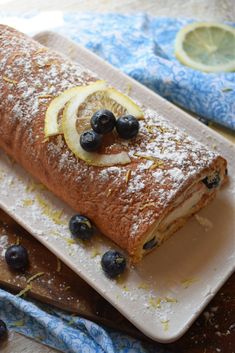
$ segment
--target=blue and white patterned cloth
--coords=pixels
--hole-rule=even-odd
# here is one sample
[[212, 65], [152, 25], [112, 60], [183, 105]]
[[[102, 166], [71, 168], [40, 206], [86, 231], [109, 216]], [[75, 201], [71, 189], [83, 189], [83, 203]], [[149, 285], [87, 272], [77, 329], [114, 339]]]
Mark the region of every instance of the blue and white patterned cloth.
[[235, 73], [204, 73], [187, 67], [179, 63], [174, 54], [174, 43], [177, 32], [184, 26], [193, 21], [188, 19], [179, 19], [150, 17], [144, 14], [135, 15], [107, 14], [83, 14], [79, 13], [64, 15], [65, 26], [59, 29], [60, 33], [68, 36], [76, 42], [83, 45], [124, 72], [169, 100], [209, 121], [213, 121], [235, 130]]
[[[39, 29], [52, 29], [69, 37], [76, 42], [85, 46], [115, 66], [169, 100], [195, 113], [209, 121], [214, 121], [235, 130], [235, 73], [206, 74], [181, 65], [174, 57], [174, 42], [177, 31], [192, 20], [184, 19], [161, 18], [151, 17], [144, 14], [132, 15], [82, 13], [64, 14], [60, 13], [58, 22], [58, 13], [43, 16], [37, 14], [23, 15], [15, 17], [0, 13], [0, 22], [8, 23], [30, 34], [34, 34]], [[9, 327], [30, 337], [34, 337], [42, 342], [65, 352], [101, 353], [143, 353], [152, 352], [156, 353], [167, 352], [166, 348], [159, 344], [152, 345], [141, 342], [126, 335], [110, 330], [84, 319], [67, 314], [40, 304], [27, 301], [0, 290], [0, 318], [7, 322]]]
[[105, 328], [90, 321], [76, 316], [72, 316], [62, 311], [34, 302], [24, 300], [0, 289], [0, 319], [4, 320], [9, 328], [57, 349], [67, 353], [151, 353], [165, 353], [169, 352], [158, 344], [142, 343], [138, 340], [121, 333]]

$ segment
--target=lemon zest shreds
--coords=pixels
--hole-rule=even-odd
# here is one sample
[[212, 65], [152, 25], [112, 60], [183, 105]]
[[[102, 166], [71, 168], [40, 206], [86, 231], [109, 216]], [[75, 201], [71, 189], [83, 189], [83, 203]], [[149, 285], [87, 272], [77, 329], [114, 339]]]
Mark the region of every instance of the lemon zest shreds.
[[46, 273], [42, 272], [40, 272], [30, 277], [27, 281], [28, 285], [29, 284], [38, 278], [44, 275]]
[[176, 298], [166, 297], [164, 298], [166, 302], [175, 303], [179, 302], [178, 301]]
[[68, 245], [71, 245], [76, 244], [76, 241], [73, 239], [67, 238], [65, 239]]
[[27, 207], [33, 205], [34, 201], [35, 200], [29, 199], [24, 199], [23, 202], [23, 207]]
[[128, 170], [126, 174], [125, 179], [125, 180], [128, 185], [128, 183], [131, 177], [131, 170]]
[[168, 331], [169, 329], [169, 320], [161, 320], [162, 326], [163, 324], [163, 329], [164, 331]]
[[100, 255], [100, 253], [99, 249], [95, 248], [94, 248], [91, 253], [91, 258], [95, 258], [96, 256]]
[[181, 280], [181, 284], [182, 284], [184, 288], [188, 288], [190, 286], [194, 283], [198, 281], [198, 279], [194, 278], [189, 278]]
[[149, 133], [152, 134], [154, 133], [154, 126], [150, 125], [152, 126], [147, 125], [146, 128]]
[[129, 95], [131, 92], [133, 87], [132, 87], [131, 83], [127, 83], [124, 92], [125, 90], [125, 94]]
[[108, 189], [107, 194], [107, 196], [110, 196], [112, 192], [112, 189]]
[[5, 76], [3, 76], [3, 80], [10, 83], [15, 84], [19, 83], [15, 80], [9, 78]]
[[43, 95], [38, 96], [38, 99], [46, 99], [53, 98], [53, 95], [47, 94]]
[[141, 208], [138, 209], [142, 210], [149, 207], [155, 206], [155, 203], [154, 202], [151, 202], [147, 203], [139, 207]]
[[19, 245], [20, 243], [20, 238], [21, 237], [17, 236], [16, 241], [16, 245]]
[[54, 210], [51, 205], [49, 205], [45, 199], [38, 195], [36, 195], [36, 199], [39, 204], [41, 207], [43, 213], [47, 216], [56, 224], [61, 225], [65, 225], [66, 223], [61, 219], [63, 214], [63, 210]]
[[31, 181], [31, 182], [27, 184], [26, 189], [26, 191], [31, 192], [37, 190], [46, 190], [46, 188], [43, 184], [34, 182], [35, 181]]
[[59, 272], [61, 271], [62, 266], [61, 262], [59, 258], [57, 258], [57, 266], [56, 271]]
[[161, 126], [157, 126], [157, 128], [161, 133], [165, 133], [170, 131], [169, 128], [166, 128]]
[[157, 298], [151, 297], [149, 300], [149, 302], [150, 306], [156, 309], [159, 309], [161, 307], [161, 303], [162, 299], [161, 298]]
[[148, 290], [150, 289], [149, 285], [143, 282], [144, 283], [140, 283], [138, 287], [139, 289], [143, 289]]
[[158, 161], [154, 161], [154, 162], [150, 167], [149, 169], [153, 170], [154, 169], [161, 168], [164, 164], [165, 163], [161, 160], [156, 160]]
[[32, 285], [31, 284], [27, 284], [25, 288], [20, 291], [16, 296], [18, 297], [22, 297], [24, 295], [32, 289]]

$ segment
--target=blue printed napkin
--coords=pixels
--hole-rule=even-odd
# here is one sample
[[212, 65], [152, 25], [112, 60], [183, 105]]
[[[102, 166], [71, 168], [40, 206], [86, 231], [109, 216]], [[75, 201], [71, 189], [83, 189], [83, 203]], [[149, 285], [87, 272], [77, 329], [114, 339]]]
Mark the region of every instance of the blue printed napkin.
[[0, 318], [5, 321], [8, 327], [16, 331], [66, 353], [159, 353], [168, 353], [158, 344], [142, 343], [138, 340], [121, 333], [105, 328], [90, 321], [76, 316], [72, 316], [62, 311], [40, 304], [24, 300], [0, 289]]
[[57, 30], [61, 33], [68, 36], [76, 42], [83, 45], [124, 72], [169, 100], [209, 121], [214, 121], [235, 131], [235, 73], [204, 73], [187, 67], [179, 63], [174, 54], [174, 43], [177, 32], [184, 26], [193, 21], [189, 19], [179, 19], [150, 17], [144, 14], [135, 15], [107, 14], [89, 14], [80, 13], [76, 14], [64, 14], [65, 25]]
[[[167, 99], [195, 113], [209, 121], [214, 121], [235, 131], [235, 73], [206, 74], [181, 65], [174, 57], [174, 42], [177, 30], [193, 20], [151, 17], [144, 14], [132, 15], [81, 13], [71, 13], [65, 14], [56, 12], [56, 14], [31, 14], [16, 16], [0, 13], [0, 21], [11, 25], [32, 35], [40, 29], [52, 29], [85, 46], [127, 74], [155, 91]], [[79, 352], [88, 353], [152, 353], [167, 353], [167, 349], [158, 344], [152, 345], [143, 343], [126, 335], [105, 328], [82, 318], [72, 316], [61, 311], [16, 297], [0, 289], [0, 317], [7, 323], [9, 327], [17, 331], [67, 353]]]

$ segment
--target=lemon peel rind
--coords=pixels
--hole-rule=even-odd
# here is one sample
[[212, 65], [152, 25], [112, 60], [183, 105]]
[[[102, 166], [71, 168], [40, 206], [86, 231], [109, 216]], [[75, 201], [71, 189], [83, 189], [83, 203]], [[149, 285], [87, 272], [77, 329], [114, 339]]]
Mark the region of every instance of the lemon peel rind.
[[119, 104], [121, 105], [127, 110], [128, 114], [130, 114], [134, 116], [138, 119], [143, 117], [143, 112], [137, 104], [130, 98], [124, 94], [117, 90], [113, 88], [107, 88], [105, 92], [109, 98], [113, 99], [115, 101]]
[[[63, 134], [63, 130], [58, 123], [58, 115], [61, 109], [65, 108], [64, 107], [68, 102], [70, 100], [75, 96], [80, 93], [84, 88], [84, 86], [77, 86], [72, 88], [68, 89], [63, 92], [57, 97], [51, 101], [48, 107], [45, 118], [44, 132], [46, 138], [60, 134]], [[106, 82], [102, 80], [94, 82], [99, 86], [97, 87], [106, 87]], [[94, 85], [94, 83], [91, 84], [86, 86], [85, 87], [88, 87]]]

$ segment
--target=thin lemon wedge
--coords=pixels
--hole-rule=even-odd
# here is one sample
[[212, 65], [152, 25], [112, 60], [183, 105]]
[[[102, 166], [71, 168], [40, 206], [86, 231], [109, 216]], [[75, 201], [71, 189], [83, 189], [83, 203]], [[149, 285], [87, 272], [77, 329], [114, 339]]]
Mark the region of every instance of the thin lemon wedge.
[[223, 24], [212, 22], [198, 22], [187, 25], [178, 32], [175, 43], [175, 55], [180, 62], [192, 68], [206, 72], [226, 72], [235, 70], [235, 28]]
[[[106, 154], [102, 153], [88, 152], [83, 149], [80, 144], [80, 134], [90, 128], [90, 118], [93, 113], [101, 108], [107, 108], [111, 110], [118, 116], [128, 111], [129, 113], [138, 112], [139, 117], [142, 115], [137, 105], [133, 101], [133, 110], [131, 110], [131, 100], [121, 93], [113, 89], [101, 90], [94, 93], [95, 94], [90, 93], [90, 86], [84, 86], [82, 94], [74, 96], [67, 104], [64, 110], [62, 120], [62, 127], [66, 143], [72, 152], [79, 158], [91, 165], [98, 166], [103, 166], [124, 165], [130, 163], [131, 160], [126, 151], [116, 153]], [[115, 93], [118, 98], [118, 101], [115, 100]]]
[[77, 86], [66, 90], [57, 97], [51, 101], [48, 107], [45, 118], [44, 132], [46, 138], [52, 136], [63, 133], [61, 125], [59, 122], [59, 114], [66, 104], [70, 99], [77, 95], [81, 96], [82, 100], [86, 99], [86, 94], [88, 95], [93, 93], [99, 90], [105, 89], [107, 86], [105, 81], [101, 80], [86, 86], [85, 87], [89, 87], [89, 90], [86, 89], [84, 90], [84, 86]]

